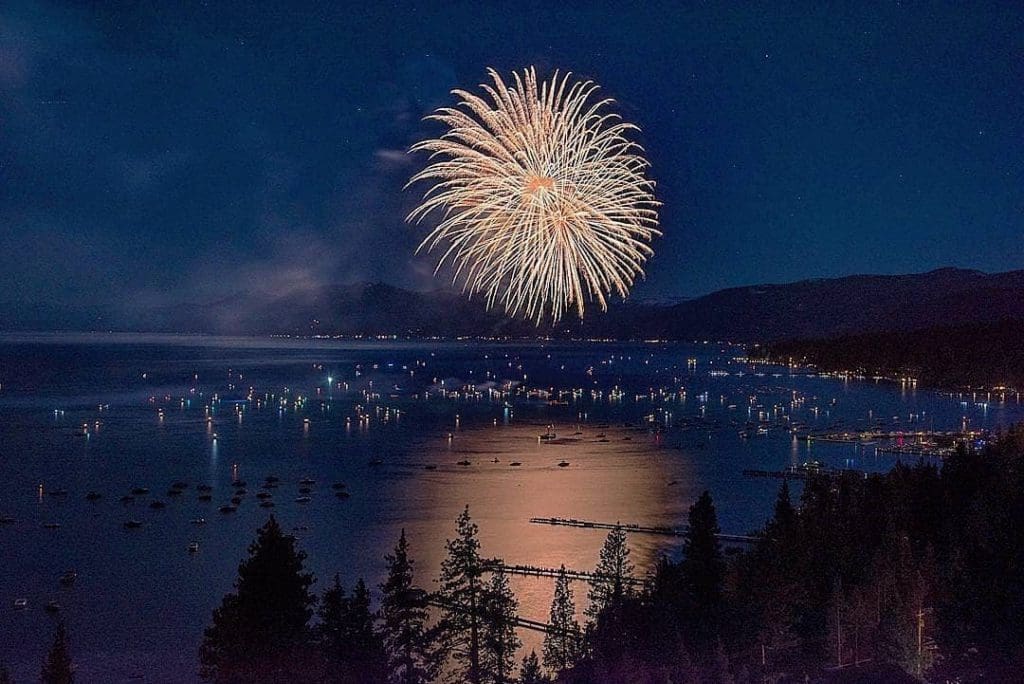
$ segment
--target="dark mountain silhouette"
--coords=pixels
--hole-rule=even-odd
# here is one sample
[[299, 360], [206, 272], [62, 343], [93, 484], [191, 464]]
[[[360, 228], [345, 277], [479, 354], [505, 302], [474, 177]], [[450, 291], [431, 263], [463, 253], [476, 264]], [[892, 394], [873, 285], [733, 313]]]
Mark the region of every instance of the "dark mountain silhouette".
[[[1024, 271], [989, 274], [972, 270], [945, 268], [926, 273], [894, 276], [864, 275], [732, 288], [676, 303], [629, 301], [613, 303], [607, 313], [590, 306], [584, 322], [571, 315], [557, 326], [534, 325], [532, 321], [507, 319], [501, 311], [487, 311], [481, 298], [470, 299], [455, 290], [416, 292], [378, 283], [327, 287], [271, 298], [261, 292], [232, 292], [217, 301], [134, 310], [131, 318], [97, 315], [89, 329], [191, 332], [230, 334], [311, 334], [433, 336], [582, 337], [628, 339], [703, 339], [761, 342], [924, 328], [940, 325], [964, 325], [1024, 318]], [[7, 329], [81, 329], [80, 325], [61, 326], [59, 312], [52, 311], [35, 323], [8, 321]]]

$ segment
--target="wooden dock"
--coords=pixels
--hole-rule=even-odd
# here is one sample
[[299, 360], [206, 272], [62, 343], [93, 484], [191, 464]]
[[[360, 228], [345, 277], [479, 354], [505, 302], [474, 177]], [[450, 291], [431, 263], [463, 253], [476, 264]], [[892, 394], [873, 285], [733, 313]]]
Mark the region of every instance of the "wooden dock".
[[[592, 529], [604, 529], [611, 530], [619, 528], [629, 533], [652, 534], [677, 537], [682, 537], [686, 535], [687, 527], [677, 528], [665, 526], [645, 526], [634, 523], [612, 523], [575, 519], [535, 517], [530, 519], [529, 523]], [[757, 541], [756, 537], [746, 535], [724, 534], [717, 534], [716, 538], [720, 541], [731, 543], [753, 543]]]

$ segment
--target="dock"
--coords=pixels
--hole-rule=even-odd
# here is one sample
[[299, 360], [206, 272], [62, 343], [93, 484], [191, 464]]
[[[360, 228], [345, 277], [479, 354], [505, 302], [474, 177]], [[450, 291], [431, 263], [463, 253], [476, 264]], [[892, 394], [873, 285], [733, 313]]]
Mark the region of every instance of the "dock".
[[[602, 529], [611, 530], [619, 528], [629, 533], [651, 534], [676, 537], [684, 537], [688, 531], [688, 527], [675, 528], [667, 526], [646, 526], [633, 523], [613, 523], [552, 517], [535, 517], [529, 519], [529, 523], [592, 529]], [[745, 544], [757, 542], [757, 537], [752, 536], [720, 533], [714, 536], [721, 542]]]
[[[486, 570], [494, 572], [499, 570], [506, 573], [524, 576], [557, 578], [562, 571], [561, 569], [514, 564], [507, 564], [495, 560], [487, 562], [484, 566]], [[570, 569], [565, 569], [564, 573], [567, 578], [574, 581], [592, 581], [604, 579], [612, 579], [611, 577], [597, 573]], [[622, 578], [623, 583], [631, 586], [642, 587], [647, 584], [647, 580], [631, 577]]]

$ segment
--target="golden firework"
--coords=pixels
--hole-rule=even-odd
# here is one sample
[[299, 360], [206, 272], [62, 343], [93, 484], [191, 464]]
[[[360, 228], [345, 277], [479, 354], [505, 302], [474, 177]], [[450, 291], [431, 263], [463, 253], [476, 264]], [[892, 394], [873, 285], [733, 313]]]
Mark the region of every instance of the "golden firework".
[[443, 107], [427, 118], [443, 123], [448, 130], [440, 137], [417, 143], [411, 150], [430, 152], [430, 163], [409, 181], [433, 181], [420, 204], [406, 219], [417, 223], [436, 209], [440, 221], [416, 250], [442, 251], [435, 273], [447, 264], [466, 293], [482, 293], [489, 309], [499, 302], [510, 316], [524, 315], [539, 323], [548, 315], [555, 323], [574, 306], [582, 319], [586, 301], [596, 301], [604, 311], [611, 293], [625, 297], [652, 251], [648, 243], [659, 233], [657, 207], [642, 148], [626, 136], [638, 129], [607, 110], [613, 99], [590, 99], [599, 87], [591, 81], [572, 80], [570, 72], [539, 83], [532, 66], [507, 85], [494, 69], [487, 70], [494, 84], [480, 84], [487, 98], [462, 90], [451, 91], [460, 100], [455, 107]]

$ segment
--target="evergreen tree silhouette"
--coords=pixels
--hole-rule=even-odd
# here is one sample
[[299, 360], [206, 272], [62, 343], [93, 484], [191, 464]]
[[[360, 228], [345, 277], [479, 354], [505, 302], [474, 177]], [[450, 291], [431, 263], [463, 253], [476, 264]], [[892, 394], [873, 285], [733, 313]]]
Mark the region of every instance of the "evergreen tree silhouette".
[[331, 681], [355, 684], [374, 684], [386, 681], [386, 662], [382, 637], [376, 632], [373, 615], [370, 610], [370, 594], [362, 579], [358, 580], [351, 596], [347, 596], [336, 574], [332, 586], [326, 590], [321, 602], [319, 631], [323, 648], [332, 673]]
[[531, 650], [531, 653], [523, 659], [520, 670], [518, 684], [550, 684], [551, 681], [542, 671], [538, 657], [535, 651]]
[[388, 680], [393, 684], [424, 684], [436, 678], [440, 669], [432, 632], [427, 626], [428, 615], [428, 594], [414, 583], [414, 563], [409, 556], [404, 528], [393, 553], [386, 556], [388, 575], [381, 587], [380, 628], [387, 654]]
[[589, 604], [586, 610], [587, 616], [594, 624], [601, 611], [620, 602], [629, 592], [629, 581], [633, 576], [634, 566], [629, 557], [630, 553], [627, 543], [626, 532], [620, 525], [616, 525], [608, 534], [600, 552], [598, 565], [591, 580], [588, 595]]
[[580, 626], [576, 619], [576, 610], [571, 587], [563, 564], [556, 578], [554, 594], [550, 609], [549, 623], [552, 629], [545, 634], [543, 642], [543, 660], [545, 667], [556, 673], [568, 669], [574, 665], [580, 654], [582, 636]]
[[492, 576], [484, 595], [484, 624], [481, 657], [481, 665], [484, 681], [494, 684], [510, 684], [513, 680], [516, 653], [521, 643], [515, 631], [518, 605], [505, 573], [499, 569]]
[[481, 660], [484, 602], [486, 591], [481, 577], [483, 571], [477, 525], [472, 522], [467, 505], [456, 521], [456, 537], [446, 542], [447, 555], [442, 563], [439, 596], [443, 613], [441, 621], [444, 651], [455, 663], [448, 673], [448, 678], [453, 682], [472, 684], [483, 684]]
[[65, 625], [62, 621], [56, 628], [53, 644], [42, 667], [40, 678], [43, 684], [72, 684], [74, 680], [74, 668], [68, 648]]
[[317, 598], [309, 591], [315, 579], [302, 567], [307, 554], [296, 549], [294, 537], [285, 534], [272, 515], [265, 525], [257, 531], [257, 539], [249, 546], [249, 557], [240, 563], [234, 591], [224, 597], [221, 606], [214, 611], [212, 625], [206, 629], [200, 652], [201, 674], [205, 679], [217, 682], [277, 682], [296, 681], [298, 664], [307, 662], [312, 643], [312, 633], [308, 625]]
[[684, 543], [684, 558], [681, 565], [681, 573], [692, 603], [690, 619], [690, 633], [698, 648], [707, 648], [717, 635], [718, 622], [722, 606], [726, 568], [720, 545], [716, 536], [720, 532], [715, 509], [710, 493], [706, 490], [691, 507], [689, 513], [689, 524]]

